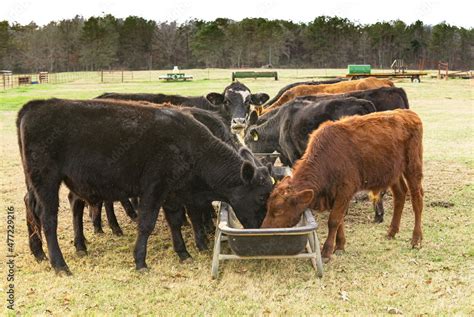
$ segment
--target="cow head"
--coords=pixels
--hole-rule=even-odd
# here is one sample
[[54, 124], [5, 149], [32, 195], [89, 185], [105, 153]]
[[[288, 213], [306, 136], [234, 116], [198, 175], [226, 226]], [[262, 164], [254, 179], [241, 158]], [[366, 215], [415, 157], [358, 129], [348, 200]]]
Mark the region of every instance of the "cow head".
[[267, 200], [273, 187], [273, 182], [270, 173], [269, 167], [260, 164], [256, 165], [255, 162], [244, 160], [241, 169], [240, 178], [241, 176], [241, 184], [231, 189], [228, 200], [241, 224], [246, 228], [258, 228], [261, 224], [265, 215]]
[[213, 92], [208, 94], [205, 98], [213, 105], [221, 107], [224, 117], [229, 118], [232, 132], [237, 133], [241, 132], [247, 125], [247, 118], [251, 110], [251, 105], [255, 105], [258, 106], [264, 104], [269, 98], [269, 94], [262, 93], [252, 94], [246, 86], [238, 82], [234, 82], [225, 88], [224, 92], [222, 94]]
[[314, 191], [311, 189], [297, 190], [291, 186], [291, 177], [285, 177], [275, 188], [268, 199], [267, 206], [267, 213], [262, 224], [261, 228], [274, 228], [293, 227], [298, 223], [305, 209], [309, 207], [314, 197]]

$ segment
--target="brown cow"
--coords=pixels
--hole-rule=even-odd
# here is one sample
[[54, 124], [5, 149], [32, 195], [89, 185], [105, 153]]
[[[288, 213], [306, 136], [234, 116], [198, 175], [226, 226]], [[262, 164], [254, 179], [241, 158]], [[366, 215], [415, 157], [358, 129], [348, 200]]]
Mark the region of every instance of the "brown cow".
[[362, 79], [331, 84], [311, 85], [299, 85], [288, 90], [274, 103], [267, 108], [263, 109], [262, 114], [266, 113], [278, 107], [295, 98], [300, 96], [322, 94], [333, 94], [351, 92], [349, 91], [364, 90], [385, 87], [394, 87], [393, 83], [389, 80], [385, 79], [379, 79], [372, 77]]
[[328, 261], [334, 250], [334, 240], [336, 239], [336, 251], [343, 251], [345, 242], [344, 227], [344, 216], [354, 193], [363, 190], [378, 192], [389, 187], [393, 193], [394, 209], [392, 221], [388, 231], [388, 237], [393, 238], [398, 231], [408, 186], [415, 216], [415, 224], [411, 243], [413, 247], [420, 246], [422, 238], [421, 217], [423, 206], [422, 167], [422, 122], [416, 114], [409, 110], [395, 110], [347, 118], [336, 122], [327, 121], [311, 134], [308, 146], [302, 158], [295, 164], [293, 176], [285, 179], [276, 186], [267, 203], [267, 214], [262, 225], [263, 228], [276, 227], [290, 227], [296, 225], [305, 209], [309, 207], [321, 211], [329, 209], [330, 213], [328, 221], [328, 236], [323, 248], [322, 255]]

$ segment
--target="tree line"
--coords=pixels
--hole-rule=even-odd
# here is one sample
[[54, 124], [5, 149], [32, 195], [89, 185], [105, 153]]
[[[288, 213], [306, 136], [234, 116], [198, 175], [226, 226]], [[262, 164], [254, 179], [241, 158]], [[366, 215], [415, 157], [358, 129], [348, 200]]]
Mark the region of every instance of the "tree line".
[[290, 21], [259, 18], [249, 18], [238, 21], [222, 18], [213, 21], [191, 20], [181, 24], [174, 22], [158, 22], [135, 16], [120, 19], [109, 14], [86, 19], [79, 17], [51, 22], [43, 27], [32, 23], [23, 25], [6, 21], [0, 21], [0, 68], [20, 72], [48, 71], [52, 72], [112, 69], [168, 69], [175, 65], [185, 68], [212, 67], [226, 68], [231, 67], [259, 67], [266, 66], [292, 68], [341, 68], [351, 64], [369, 64], [377, 68], [388, 68], [394, 59], [402, 59], [413, 69], [423, 66], [427, 68], [437, 68], [438, 61], [449, 62], [450, 69], [473, 70], [474, 30], [442, 23], [432, 26], [419, 21], [409, 24], [399, 20], [365, 25], [352, 22], [346, 18], [321, 16], [308, 23], [295, 23]]

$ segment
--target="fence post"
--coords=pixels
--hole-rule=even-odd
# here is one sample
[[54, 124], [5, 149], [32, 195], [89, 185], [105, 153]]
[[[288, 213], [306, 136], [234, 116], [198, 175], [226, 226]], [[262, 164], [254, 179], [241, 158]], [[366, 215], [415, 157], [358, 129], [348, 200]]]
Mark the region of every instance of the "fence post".
[[123, 84], [124, 80], [124, 72], [122, 69], [121, 74], [121, 81]]
[[101, 70], [101, 83], [105, 82], [103, 80], [103, 70]]

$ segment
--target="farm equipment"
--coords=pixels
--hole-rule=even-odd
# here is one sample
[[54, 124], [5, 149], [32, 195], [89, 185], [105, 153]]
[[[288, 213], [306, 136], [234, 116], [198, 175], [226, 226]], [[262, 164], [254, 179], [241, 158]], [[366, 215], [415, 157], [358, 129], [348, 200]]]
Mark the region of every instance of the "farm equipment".
[[232, 72], [232, 81], [235, 81], [235, 79], [240, 78], [255, 78], [253, 79], [260, 78], [273, 78], [278, 81], [278, 73], [276, 72], [264, 72], [248, 71], [244, 71], [242, 72]]
[[192, 80], [194, 76], [190, 75], [186, 75], [185, 73], [168, 73], [168, 74], [160, 76], [159, 77], [160, 80], [173, 81], [181, 81]]
[[349, 80], [354, 80], [368, 77], [385, 78], [410, 78], [413, 83], [414, 81], [421, 82], [421, 76], [427, 75], [427, 73], [422, 71], [406, 71], [407, 68], [402, 60], [398, 59], [392, 63], [391, 68], [394, 70], [391, 72], [372, 72], [371, 65], [348, 65], [348, 72], [345, 77], [351, 79]]

